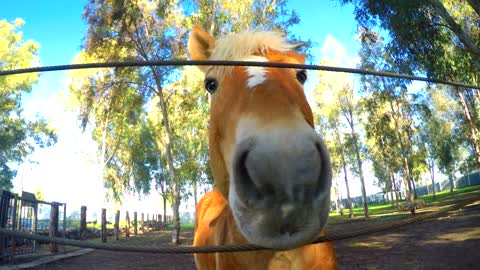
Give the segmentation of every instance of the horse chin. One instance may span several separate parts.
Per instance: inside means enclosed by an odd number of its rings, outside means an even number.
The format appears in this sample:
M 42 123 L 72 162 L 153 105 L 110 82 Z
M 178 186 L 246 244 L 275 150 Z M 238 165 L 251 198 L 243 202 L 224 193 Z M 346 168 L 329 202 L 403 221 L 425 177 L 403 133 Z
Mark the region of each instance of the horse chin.
M 281 206 L 269 205 L 261 202 L 256 205 L 245 203 L 237 198 L 235 192 L 229 191 L 229 203 L 232 210 L 236 225 L 243 236 L 252 244 L 272 249 L 283 250 L 293 249 L 311 243 L 319 237 L 327 222 L 329 210 L 329 192 L 322 194 L 327 196 L 317 199 L 309 205 L 301 204 L 290 206 L 294 209 L 286 216 L 282 215 L 282 211 Z

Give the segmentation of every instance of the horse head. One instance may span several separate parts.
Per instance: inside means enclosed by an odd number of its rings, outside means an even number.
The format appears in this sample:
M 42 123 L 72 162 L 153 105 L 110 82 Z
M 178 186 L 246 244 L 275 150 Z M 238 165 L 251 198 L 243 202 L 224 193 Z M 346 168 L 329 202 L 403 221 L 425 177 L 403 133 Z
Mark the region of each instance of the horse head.
M 202 66 L 205 76 L 204 86 L 211 95 L 211 107 L 209 133 L 209 146 L 210 162 L 215 182 L 215 187 L 227 198 L 237 226 L 242 235 L 251 243 L 270 248 L 283 249 L 293 248 L 310 242 L 317 238 L 325 226 L 329 213 L 331 180 L 332 176 L 330 158 L 325 144 L 314 128 L 313 115 L 303 90 L 303 85 L 307 77 L 306 71 L 301 69 L 261 67 L 238 67 Z M 194 27 L 191 33 L 188 45 L 192 60 L 237 60 L 303 64 L 306 57 L 295 52 L 295 45 L 289 44 L 284 36 L 277 32 L 249 32 L 233 34 L 217 40 L 199 27 Z

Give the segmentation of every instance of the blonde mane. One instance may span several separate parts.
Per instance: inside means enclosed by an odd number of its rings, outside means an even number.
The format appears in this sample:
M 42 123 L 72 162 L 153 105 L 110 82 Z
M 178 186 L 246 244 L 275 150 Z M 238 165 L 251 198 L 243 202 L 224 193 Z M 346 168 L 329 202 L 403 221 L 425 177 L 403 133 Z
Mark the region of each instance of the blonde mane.
M 254 31 L 250 32 L 244 32 L 232 34 L 219 39 L 215 42 L 215 46 L 212 50 L 209 60 L 221 60 L 240 61 L 245 60 L 255 54 L 259 56 L 266 56 L 269 50 L 274 50 L 280 52 L 286 52 L 291 51 L 296 48 L 299 44 L 290 44 L 283 33 L 274 31 L 258 32 L 260 31 Z M 230 69 L 233 67 L 219 67 L 220 74 Z

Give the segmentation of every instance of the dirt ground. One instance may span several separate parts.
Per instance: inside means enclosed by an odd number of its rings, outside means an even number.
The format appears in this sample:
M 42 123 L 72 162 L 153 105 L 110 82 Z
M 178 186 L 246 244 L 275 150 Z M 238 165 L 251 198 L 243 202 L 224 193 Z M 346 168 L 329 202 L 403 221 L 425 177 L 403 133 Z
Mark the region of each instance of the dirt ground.
M 410 270 L 421 269 L 479 269 L 480 261 L 479 251 L 480 247 L 480 199 L 475 203 L 471 204 L 462 209 L 450 212 L 440 217 L 415 224 L 402 227 L 386 232 L 334 242 L 337 254 L 338 269 L 406 269 Z M 33 268 L 37 270 L 52 269 L 83 270 L 130 269 L 195 269 L 193 256 L 180 254 L 172 255 L 164 255 L 103 251 L 97 250 L 85 255 L 56 262 Z M 138 237 L 129 241 L 146 244 L 167 243 L 170 238 L 153 234 L 148 237 Z M 368 221 L 360 221 L 337 225 L 330 231 L 354 230 L 368 226 Z M 187 232 L 184 236 L 184 240 L 187 245 L 192 237 L 191 232 Z
M 480 261 L 479 253 L 480 245 L 480 200 L 460 210 L 450 212 L 438 218 L 428 220 L 417 224 L 396 228 L 391 231 L 334 242 L 337 254 L 338 269 L 406 269 L 410 270 L 423 269 L 479 269 Z

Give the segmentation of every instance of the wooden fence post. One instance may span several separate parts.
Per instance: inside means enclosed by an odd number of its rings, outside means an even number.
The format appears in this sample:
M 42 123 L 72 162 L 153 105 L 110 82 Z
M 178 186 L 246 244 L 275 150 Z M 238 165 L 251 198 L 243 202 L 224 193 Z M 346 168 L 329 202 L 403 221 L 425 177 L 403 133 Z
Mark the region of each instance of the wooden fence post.
M 86 215 L 87 207 L 85 206 L 81 206 L 80 223 L 80 237 L 81 239 L 85 239 L 86 237 Z
M 152 230 L 155 231 L 157 230 L 157 224 L 155 219 L 155 215 L 153 213 L 152 215 Z
M 0 202 L 0 227 L 5 228 L 7 224 L 8 216 L 8 211 L 12 194 L 6 190 L 2 190 L 4 191 L 1 191 Z M 7 253 L 8 243 L 8 238 L 6 235 L 2 234 L 1 236 L 0 234 L 0 254 L 2 257 L 0 260 L 3 260 L 3 256 Z
M 115 236 L 115 240 L 119 240 L 120 236 L 120 229 L 119 225 L 120 219 L 120 210 L 118 210 L 116 211 L 115 220 L 114 230 Z
M 143 235 L 145 233 L 144 218 L 144 213 L 141 213 L 141 228 Z
M 147 213 L 147 223 L 148 225 L 147 230 L 150 231 L 151 222 L 149 218 L 149 213 Z
M 137 219 L 137 213 L 135 210 L 134 215 L 134 225 L 133 223 L 134 227 L 134 235 L 137 235 L 138 234 Z
M 101 219 L 101 234 L 102 242 L 107 242 L 107 237 L 106 220 L 106 209 L 104 208 L 102 208 Z
M 163 224 L 162 220 L 162 216 L 159 214 L 157 214 L 157 218 L 159 222 L 159 229 L 164 229 L 165 224 Z
M 129 213 L 130 212 L 126 211 L 126 237 L 130 237 L 130 222 Z
M 58 233 L 58 228 L 59 208 L 59 204 L 55 202 L 52 202 L 51 207 L 50 217 L 49 232 L 49 236 L 52 237 L 56 237 Z M 58 251 L 58 245 L 55 243 L 50 243 L 50 252 L 55 253 L 59 252 Z

